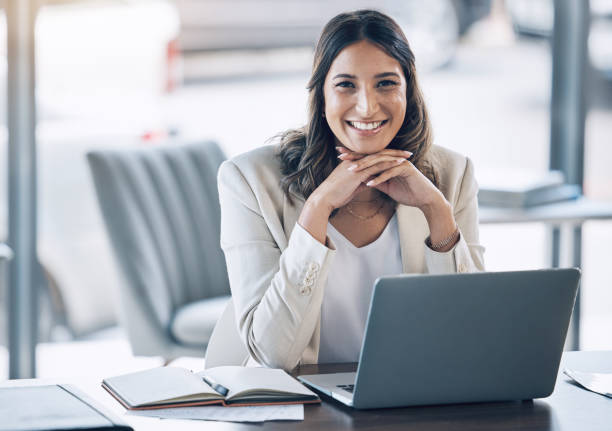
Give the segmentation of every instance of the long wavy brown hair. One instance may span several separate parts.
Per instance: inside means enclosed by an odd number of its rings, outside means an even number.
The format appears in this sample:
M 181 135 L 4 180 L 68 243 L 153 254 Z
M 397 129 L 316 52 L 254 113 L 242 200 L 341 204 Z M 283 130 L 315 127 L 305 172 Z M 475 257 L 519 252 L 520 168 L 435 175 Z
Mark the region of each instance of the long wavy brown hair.
M 375 10 L 360 10 L 340 14 L 331 19 L 324 27 L 316 47 L 311 77 L 307 87 L 309 92 L 308 123 L 302 128 L 289 130 L 279 135 L 280 145 L 278 153 L 281 163 L 281 186 L 291 202 L 290 189 L 307 198 L 328 176 L 339 162 L 334 145 L 334 136 L 324 116 L 324 82 L 332 63 L 338 54 L 347 46 L 360 41 L 366 40 L 378 46 L 401 64 L 407 84 L 406 96 L 407 102 L 406 114 L 401 127 L 387 148 L 407 150 L 412 152 L 411 162 L 438 187 L 435 169 L 425 157 L 432 144 L 431 127 L 423 96 L 417 82 L 414 56 L 403 32 L 396 22 L 388 16 Z

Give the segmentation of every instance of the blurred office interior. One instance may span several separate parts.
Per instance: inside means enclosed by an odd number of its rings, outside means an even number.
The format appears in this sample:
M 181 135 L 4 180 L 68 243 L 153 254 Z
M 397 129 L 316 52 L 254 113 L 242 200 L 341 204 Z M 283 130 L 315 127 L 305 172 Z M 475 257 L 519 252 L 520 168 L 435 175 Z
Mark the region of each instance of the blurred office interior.
M 480 183 L 511 181 L 524 174 L 542 174 L 549 170 L 551 146 L 552 48 L 554 0 L 428 1 L 398 1 L 164 0 L 29 0 L 38 9 L 34 23 L 37 192 L 37 254 L 40 265 L 31 281 L 36 287 L 38 341 L 37 376 L 62 375 L 70 365 L 63 357 L 45 353 L 53 343 L 81 343 L 111 340 L 122 346 L 117 357 L 130 354 L 117 304 L 124 281 L 111 250 L 85 154 L 96 149 L 142 148 L 214 140 L 229 157 L 262 145 L 279 132 L 302 125 L 306 119 L 307 85 L 315 40 L 323 24 L 338 12 L 370 5 L 382 7 L 398 18 L 415 50 L 421 82 L 433 123 L 435 142 L 472 158 Z M 583 194 L 590 199 L 612 202 L 612 0 L 590 0 L 588 47 L 584 65 L 586 112 L 584 135 Z M 612 350 L 612 278 L 611 269 L 612 220 L 591 220 L 582 226 L 580 350 Z M 535 223 L 482 224 L 481 235 L 487 269 L 493 271 L 545 268 L 550 266 L 550 225 Z M 16 0 L 0 2 L 0 79 L 7 84 L 0 85 L 0 243 L 7 241 L 9 231 L 9 144 L 8 121 L 9 75 L 7 43 L 7 8 L 16 6 Z M 8 377 L 8 280 L 0 279 L 0 378 Z M 94 347 L 90 356 L 71 356 L 76 361 L 106 361 Z M 0 264 L 0 276 L 6 276 L 10 261 Z

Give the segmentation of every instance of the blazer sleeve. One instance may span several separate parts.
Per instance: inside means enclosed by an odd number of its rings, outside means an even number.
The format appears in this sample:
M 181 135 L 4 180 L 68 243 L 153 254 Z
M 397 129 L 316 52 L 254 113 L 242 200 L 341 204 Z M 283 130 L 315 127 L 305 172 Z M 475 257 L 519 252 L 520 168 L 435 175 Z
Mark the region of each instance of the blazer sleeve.
M 270 200 L 260 194 L 259 199 L 236 164 L 227 160 L 220 168 L 218 177 L 221 211 L 221 246 L 225 254 L 230 285 L 235 307 L 239 333 L 251 357 L 262 365 L 289 370 L 296 366 L 312 337 L 318 322 L 328 270 L 335 252 L 315 239 L 296 222 L 285 248 L 282 252 L 274 236 L 283 231 Z
M 462 177 L 460 181 L 460 185 L 456 200 L 453 204 L 454 217 L 460 232 L 460 239 L 451 250 L 444 252 L 436 252 L 425 245 L 425 260 L 428 273 L 437 274 L 460 272 L 471 272 L 484 271 L 484 248 L 479 242 L 478 211 L 478 203 L 477 199 L 478 187 L 475 178 L 473 164 L 470 159 L 466 157 L 466 166 Z

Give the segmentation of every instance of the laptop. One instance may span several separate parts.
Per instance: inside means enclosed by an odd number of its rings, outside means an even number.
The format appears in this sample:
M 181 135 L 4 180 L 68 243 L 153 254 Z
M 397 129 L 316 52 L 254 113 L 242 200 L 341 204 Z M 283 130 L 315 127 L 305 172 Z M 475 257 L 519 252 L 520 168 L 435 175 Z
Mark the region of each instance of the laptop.
M 302 375 L 297 378 L 307 385 L 349 406 L 362 409 L 441 404 L 521 400 L 548 397 L 553 391 L 580 277 L 578 268 L 528 271 L 435 275 L 408 275 L 381 277 L 375 282 L 357 372 L 309 375 Z

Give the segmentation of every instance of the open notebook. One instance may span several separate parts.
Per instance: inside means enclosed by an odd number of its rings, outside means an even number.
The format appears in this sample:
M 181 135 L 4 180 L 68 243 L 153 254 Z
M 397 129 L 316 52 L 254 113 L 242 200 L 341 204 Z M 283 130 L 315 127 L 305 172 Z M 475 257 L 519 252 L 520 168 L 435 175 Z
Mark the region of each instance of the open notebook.
M 321 402 L 317 395 L 280 369 L 258 368 L 235 366 L 214 367 L 198 373 L 193 373 L 183 368 L 173 367 L 163 367 L 104 379 L 101 385 L 127 409 L 136 410 L 216 404 L 227 406 L 316 403 Z

